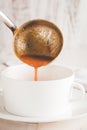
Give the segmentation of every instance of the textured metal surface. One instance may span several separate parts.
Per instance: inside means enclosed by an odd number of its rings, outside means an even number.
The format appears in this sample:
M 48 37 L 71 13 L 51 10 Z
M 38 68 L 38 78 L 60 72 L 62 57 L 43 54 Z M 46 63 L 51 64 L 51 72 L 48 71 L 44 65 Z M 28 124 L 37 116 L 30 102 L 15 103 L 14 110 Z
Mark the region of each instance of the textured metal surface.
M 31 56 L 43 58 L 43 57 L 45 58 L 49 58 L 53 59 L 58 56 L 58 55 L 62 48 L 63 43 L 63 39 L 62 35 L 60 31 L 54 24 L 44 20 L 35 20 L 28 22 L 24 24 L 15 32 L 14 41 L 14 48 L 15 52 L 17 55 L 18 56 Z

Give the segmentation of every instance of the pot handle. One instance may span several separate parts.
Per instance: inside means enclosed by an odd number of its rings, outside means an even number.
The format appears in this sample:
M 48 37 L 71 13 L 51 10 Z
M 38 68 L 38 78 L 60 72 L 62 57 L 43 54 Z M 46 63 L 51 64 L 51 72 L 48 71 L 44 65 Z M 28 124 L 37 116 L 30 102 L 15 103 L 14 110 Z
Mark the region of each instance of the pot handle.
M 0 12 L 0 21 L 2 21 L 14 34 L 14 32 L 17 28 L 13 22 L 1 11 Z

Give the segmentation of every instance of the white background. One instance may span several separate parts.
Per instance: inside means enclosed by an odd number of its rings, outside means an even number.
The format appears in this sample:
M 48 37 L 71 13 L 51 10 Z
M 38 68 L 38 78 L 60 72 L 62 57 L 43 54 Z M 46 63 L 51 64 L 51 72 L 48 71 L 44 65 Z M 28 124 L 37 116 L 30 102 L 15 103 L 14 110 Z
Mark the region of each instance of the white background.
M 67 65 L 71 67 L 87 67 L 87 1 L 85 0 L 6 0 L 0 0 L 0 10 L 1 10 L 7 15 L 11 18 L 18 27 L 25 22 L 29 20 L 34 19 L 41 18 L 49 20 L 53 22 L 59 27 L 63 34 L 64 40 L 64 45 L 62 51 L 55 61 L 53 62 L 59 64 Z M 0 24 L 0 62 L 12 61 L 17 60 L 17 59 L 13 52 L 13 35 L 11 31 L 4 25 L 1 22 Z

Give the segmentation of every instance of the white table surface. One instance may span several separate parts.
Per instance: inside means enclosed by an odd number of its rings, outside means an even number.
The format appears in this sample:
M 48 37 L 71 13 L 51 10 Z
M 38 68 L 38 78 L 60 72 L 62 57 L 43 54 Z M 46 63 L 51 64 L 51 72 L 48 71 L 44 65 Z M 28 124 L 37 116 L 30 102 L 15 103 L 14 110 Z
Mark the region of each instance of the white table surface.
M 25 123 L 21 122 L 23 123 L 19 122 L 16 122 L 4 120 L 0 119 L 0 130 L 87 130 L 87 117 L 83 118 L 71 121 L 70 120 L 68 121 L 61 122 L 47 123 L 33 123 L 35 124 L 31 123 L 27 123 L 23 122 Z

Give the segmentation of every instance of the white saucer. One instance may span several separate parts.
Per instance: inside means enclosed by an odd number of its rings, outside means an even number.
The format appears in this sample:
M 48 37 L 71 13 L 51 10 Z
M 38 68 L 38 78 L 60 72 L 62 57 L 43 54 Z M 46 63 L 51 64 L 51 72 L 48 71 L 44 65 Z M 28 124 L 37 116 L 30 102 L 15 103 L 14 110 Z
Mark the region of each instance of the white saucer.
M 83 99 L 78 101 L 74 101 L 70 103 L 72 105 L 70 105 L 71 107 L 67 110 L 68 111 L 59 117 L 51 117 L 47 118 L 35 117 L 27 117 L 17 116 L 10 113 L 5 110 L 3 102 L 3 98 L 4 97 L 0 96 L 0 118 L 3 119 L 14 121 L 26 122 L 35 123 L 39 123 L 52 122 L 56 122 L 68 120 L 76 119 L 87 116 L 87 93 Z M 79 95 L 79 91 L 75 90 L 75 94 L 73 95 L 77 94 L 75 95 Z

